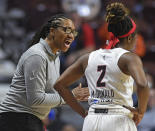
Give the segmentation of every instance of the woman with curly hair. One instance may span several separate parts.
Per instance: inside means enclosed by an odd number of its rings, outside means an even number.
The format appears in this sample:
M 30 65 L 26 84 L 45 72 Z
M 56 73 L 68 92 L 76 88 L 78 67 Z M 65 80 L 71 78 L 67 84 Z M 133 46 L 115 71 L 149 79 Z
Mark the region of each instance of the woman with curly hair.
M 136 25 L 133 19 L 128 15 L 128 11 L 123 4 L 119 3 L 113 3 L 107 6 L 106 20 L 108 23 L 108 30 L 111 34 L 111 38 L 108 45 L 105 49 L 101 49 L 97 50 L 85 55 L 80 58 L 64 72 L 61 76 L 57 81 L 54 87 L 71 107 L 82 116 L 86 114 L 83 109 L 76 101 L 66 87 L 85 74 L 88 84 L 90 95 L 88 100 L 89 106 L 88 116 L 84 119 L 83 131 L 135 131 L 137 130 L 136 126 L 141 120 L 146 110 L 148 100 L 149 92 L 148 85 L 144 71 L 141 59 L 135 54 L 131 52 L 134 46 L 136 38 Z M 133 88 L 133 83 L 134 81 L 137 87 L 138 104 L 138 108 L 133 108 L 133 102 L 132 98 Z

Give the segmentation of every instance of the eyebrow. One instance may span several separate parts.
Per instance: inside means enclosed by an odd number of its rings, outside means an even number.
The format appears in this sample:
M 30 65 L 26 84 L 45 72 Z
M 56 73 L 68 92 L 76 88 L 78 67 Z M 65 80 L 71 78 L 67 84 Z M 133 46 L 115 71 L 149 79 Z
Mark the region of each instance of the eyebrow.
M 72 30 L 76 30 L 76 28 L 74 28 L 67 26 L 59 25 L 64 27 L 67 28 L 68 28 Z

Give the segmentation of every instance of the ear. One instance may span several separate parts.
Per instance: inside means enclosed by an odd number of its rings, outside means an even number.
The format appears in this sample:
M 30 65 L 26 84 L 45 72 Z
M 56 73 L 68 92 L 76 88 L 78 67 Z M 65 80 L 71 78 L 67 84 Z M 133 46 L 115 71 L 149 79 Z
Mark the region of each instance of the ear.
M 133 40 L 132 35 L 129 35 L 127 38 L 128 43 L 129 43 Z
M 53 29 L 51 26 L 50 31 L 48 35 L 48 38 L 51 39 L 51 38 L 54 39 L 55 32 L 54 27 Z
M 54 34 L 55 32 L 54 28 L 52 28 L 51 26 L 50 31 L 50 35 L 51 33 Z

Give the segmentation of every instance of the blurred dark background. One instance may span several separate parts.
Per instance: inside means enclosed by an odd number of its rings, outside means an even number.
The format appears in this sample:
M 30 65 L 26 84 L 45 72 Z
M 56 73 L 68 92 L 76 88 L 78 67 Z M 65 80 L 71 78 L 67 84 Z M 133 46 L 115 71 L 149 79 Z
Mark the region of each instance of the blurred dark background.
M 34 34 L 48 18 L 55 14 L 60 13 L 64 13 L 69 15 L 73 20 L 79 33 L 78 37 L 74 41 L 69 51 L 61 56 L 61 62 L 63 63 L 61 66 L 61 73 L 80 56 L 86 53 L 100 48 L 104 48 L 106 44 L 106 40 L 109 39 L 109 35 L 107 31 L 107 24 L 104 19 L 105 13 L 105 9 L 108 4 L 112 2 L 121 2 L 129 8 L 130 14 L 137 24 L 137 32 L 138 32 L 136 45 L 133 51 L 142 58 L 142 59 L 149 83 L 150 89 L 151 90 L 149 103 L 147 112 L 138 128 L 139 131 L 155 131 L 155 88 L 154 84 L 155 72 L 155 8 L 155 0 L 75 0 L 10 0 L 0 0 L 0 91 L 0 96 L 4 97 L 5 93 L 8 89 L 12 77 L 21 54 L 25 51 L 31 46 L 29 42 Z M 68 106 L 64 106 L 50 111 L 51 113 L 44 122 L 48 125 L 48 131 L 80 131 L 82 127 L 83 119 L 71 110 Z M 87 86 L 85 78 L 83 78 L 69 88 L 73 88 L 80 82 L 82 82 L 83 86 Z M 135 95 L 133 95 L 134 103 L 136 107 L 137 101 Z M 88 107 L 87 103 L 82 103 L 87 109 Z

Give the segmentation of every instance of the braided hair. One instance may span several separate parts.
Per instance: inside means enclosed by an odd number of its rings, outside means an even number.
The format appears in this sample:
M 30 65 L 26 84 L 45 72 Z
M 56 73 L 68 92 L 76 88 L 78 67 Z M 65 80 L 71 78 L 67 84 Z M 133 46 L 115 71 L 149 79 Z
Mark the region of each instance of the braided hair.
M 108 31 L 113 33 L 116 37 L 119 36 L 123 35 L 129 32 L 133 27 L 130 17 L 128 15 L 129 13 L 127 8 L 121 3 L 115 2 L 117 3 L 113 3 L 107 6 L 106 11 L 107 9 L 106 20 L 108 23 Z M 122 39 L 124 38 L 120 38 L 120 40 Z
M 33 45 L 39 42 L 40 38 L 41 38 L 45 39 L 48 35 L 50 31 L 50 29 L 51 27 L 56 28 L 60 25 L 61 25 L 62 21 L 65 19 L 71 19 L 69 17 L 63 14 L 58 14 L 53 16 L 47 21 L 48 22 L 44 24 L 38 32 L 36 32 L 32 39 L 30 43 L 30 45 Z

